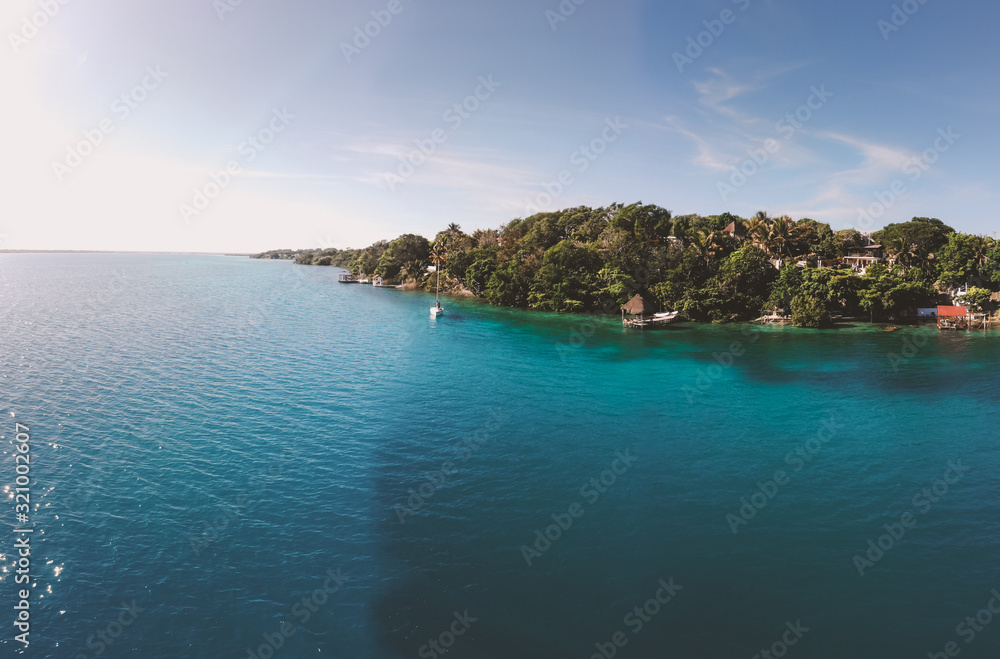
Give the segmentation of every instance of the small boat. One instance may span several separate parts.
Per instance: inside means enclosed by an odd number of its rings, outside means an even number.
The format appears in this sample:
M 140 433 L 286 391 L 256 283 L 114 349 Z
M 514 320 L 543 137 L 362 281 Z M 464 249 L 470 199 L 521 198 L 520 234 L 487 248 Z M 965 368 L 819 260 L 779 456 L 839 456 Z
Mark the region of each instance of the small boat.
M 634 329 L 653 329 L 665 326 L 682 319 L 679 311 L 651 313 L 653 306 L 638 294 L 622 307 L 622 323 L 624 327 Z M 630 315 L 630 318 L 625 318 L 626 314 Z
M 624 319 L 623 326 L 635 329 L 653 329 L 667 325 L 675 322 L 681 320 L 680 312 L 675 311 L 671 312 L 654 314 L 649 318 Z
M 440 258 L 437 258 L 437 268 L 436 266 L 437 275 L 436 290 L 435 305 L 429 308 L 431 316 L 436 318 L 444 313 L 444 311 L 439 299 L 440 277 Z
M 352 274 L 348 273 L 343 273 L 339 275 L 339 283 L 351 284 L 352 283 L 360 283 L 362 282 Z

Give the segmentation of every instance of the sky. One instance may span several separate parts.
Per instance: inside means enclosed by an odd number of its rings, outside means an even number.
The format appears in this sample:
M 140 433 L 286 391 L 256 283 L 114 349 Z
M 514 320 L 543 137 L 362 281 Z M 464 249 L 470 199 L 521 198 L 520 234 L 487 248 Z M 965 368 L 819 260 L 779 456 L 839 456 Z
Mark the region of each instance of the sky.
M 1000 86 L 998 82 L 1000 4 L 990 0 L 792 2 L 788 0 L 527 0 L 446 2 L 439 0 L 178 0 L 154 3 L 118 0 L 6 0 L 0 10 L 0 117 L 5 134 L 0 151 L 0 249 L 251 252 L 282 248 L 359 247 L 410 232 L 430 237 L 453 221 L 469 232 L 542 211 L 643 201 L 683 214 L 789 215 L 867 231 L 917 216 L 938 217 L 960 231 L 993 235 L 997 228 L 996 154 L 1000 153 Z

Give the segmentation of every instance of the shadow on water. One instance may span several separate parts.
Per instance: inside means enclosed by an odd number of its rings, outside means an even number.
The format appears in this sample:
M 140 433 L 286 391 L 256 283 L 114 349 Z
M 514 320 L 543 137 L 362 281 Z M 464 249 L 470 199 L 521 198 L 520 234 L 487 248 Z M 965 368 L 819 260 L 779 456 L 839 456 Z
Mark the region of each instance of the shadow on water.
M 619 556 L 602 555 L 600 545 L 578 548 L 568 541 L 559 548 L 564 560 L 526 570 L 517 551 L 536 525 L 561 503 L 560 493 L 547 504 L 552 510 L 526 510 L 525 499 L 547 493 L 537 476 L 564 464 L 577 471 L 581 461 L 567 458 L 562 442 L 587 442 L 553 422 L 528 439 L 505 427 L 512 443 L 504 455 L 514 468 L 477 457 L 425 499 L 424 507 L 401 521 L 394 507 L 404 505 L 448 456 L 448 448 L 474 427 L 467 422 L 438 424 L 436 418 L 451 418 L 479 392 L 498 386 L 505 404 L 522 395 L 537 409 L 563 404 L 547 401 L 540 378 L 564 377 L 567 399 L 582 395 L 581 386 L 622 388 L 620 379 L 656 370 L 660 388 L 640 404 L 669 416 L 681 402 L 677 375 L 718 364 L 718 355 L 740 344 L 726 375 L 744 388 L 777 393 L 774 410 L 786 409 L 787 421 L 825 397 L 878 400 L 863 409 L 889 419 L 894 411 L 885 399 L 919 394 L 935 397 L 957 393 L 987 399 L 992 395 L 979 378 L 998 366 L 992 335 L 956 336 L 918 327 L 889 332 L 867 326 L 822 330 L 680 323 L 655 332 L 625 331 L 615 317 L 594 318 L 499 309 L 474 300 L 447 301 L 447 315 L 425 325 L 439 341 L 441 363 L 460 360 L 457 371 L 408 373 L 412 397 L 428 395 L 426 413 L 414 414 L 414 408 L 385 411 L 384 434 L 373 451 L 375 534 L 379 540 L 380 586 L 372 593 L 369 612 L 375 635 L 387 656 L 417 656 L 424 645 L 447 631 L 456 611 L 478 619 L 447 653 L 458 658 L 588 656 L 621 619 L 621 609 L 644 594 L 658 566 L 686 565 L 691 600 L 674 621 L 636 641 L 634 651 L 671 637 L 689 653 L 700 645 L 691 636 L 715 611 L 732 622 L 747 616 L 740 603 L 765 600 L 771 610 L 782 608 L 789 589 L 773 589 L 773 572 L 755 574 L 748 582 L 738 567 L 698 562 L 700 554 L 723 555 L 716 535 L 695 529 L 718 529 L 719 509 L 703 505 L 707 490 L 688 494 L 657 472 L 642 481 L 644 503 L 656 517 L 644 521 L 676 535 L 670 540 L 631 529 L 656 557 L 628 546 L 620 552 L 639 552 L 649 574 L 635 582 L 620 579 L 628 569 Z M 721 443 L 731 418 L 708 419 L 680 440 L 663 433 L 662 442 L 682 464 L 704 459 L 706 474 L 712 474 L 712 446 L 704 446 L 705 428 L 717 427 Z M 614 531 L 629 516 L 611 508 L 588 519 Z M 539 371 L 533 379 L 520 381 L 509 363 L 519 358 Z M 426 296 L 402 298 L 406 312 L 426 314 Z M 721 384 L 708 395 L 722 401 L 735 390 Z M 563 362 L 556 346 L 569 346 L 575 331 L 580 337 Z M 750 400 L 746 418 L 759 421 L 759 403 Z M 760 544 L 743 545 L 746 560 L 755 560 Z M 752 614 L 754 624 L 746 627 L 767 628 L 766 616 Z M 532 453 L 539 442 L 554 452 L 548 456 Z M 583 577 L 589 570 L 599 575 L 599 583 L 588 584 Z M 607 439 L 615 433 L 598 426 L 593 432 Z M 703 647 L 732 649 L 722 640 Z M 625 397 L 645 391 L 626 388 Z M 581 529 L 577 541 L 588 540 Z

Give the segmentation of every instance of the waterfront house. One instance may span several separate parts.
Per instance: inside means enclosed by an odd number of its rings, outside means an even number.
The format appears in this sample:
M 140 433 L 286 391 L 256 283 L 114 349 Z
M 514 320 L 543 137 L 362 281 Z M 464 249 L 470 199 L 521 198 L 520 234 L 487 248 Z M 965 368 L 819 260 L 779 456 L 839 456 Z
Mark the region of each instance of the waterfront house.
M 969 312 L 965 306 L 937 306 L 938 329 L 969 329 Z
M 883 246 L 879 244 L 870 244 L 863 247 L 851 249 L 848 255 L 842 258 L 845 265 L 858 272 L 863 275 L 867 270 L 867 268 L 876 263 L 885 263 L 886 260 Z

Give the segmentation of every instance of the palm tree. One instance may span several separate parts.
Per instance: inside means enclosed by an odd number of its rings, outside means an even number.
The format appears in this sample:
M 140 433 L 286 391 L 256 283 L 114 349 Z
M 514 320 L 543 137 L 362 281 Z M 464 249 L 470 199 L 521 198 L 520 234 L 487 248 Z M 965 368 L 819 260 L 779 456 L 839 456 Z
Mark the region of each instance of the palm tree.
M 895 263 L 901 266 L 905 272 L 918 260 L 918 255 L 911 244 L 901 237 L 896 236 L 887 241 L 885 245 L 886 252 L 895 258 Z
M 786 215 L 773 219 L 770 224 L 768 234 L 768 239 L 771 247 L 779 258 L 786 254 L 791 257 L 791 248 L 792 236 L 791 234 L 793 223 L 792 219 Z
M 443 237 L 431 244 L 431 250 L 430 254 L 432 261 L 435 265 L 437 270 L 440 270 L 440 263 L 447 261 L 449 241 L 446 237 Z
M 989 261 L 989 253 L 996 246 L 996 242 L 992 237 L 986 236 L 976 236 L 973 245 L 973 258 L 978 270 Z
M 763 224 L 756 227 L 756 236 L 754 243 L 764 251 L 770 258 L 774 258 L 778 256 L 782 247 L 778 244 L 779 240 L 773 230 L 773 220 L 765 225 Z
M 432 260 L 435 264 L 436 283 L 436 301 L 439 295 L 441 263 L 447 260 L 448 241 L 447 237 L 442 237 L 431 244 L 431 250 L 430 255 Z M 436 302 L 438 308 L 440 310 L 440 303 Z
M 701 228 L 698 232 L 691 236 L 691 243 L 696 249 L 701 257 L 704 261 L 706 266 L 710 264 L 721 248 L 718 240 L 719 236 L 714 232 L 710 232 Z
M 746 226 L 747 238 L 755 244 L 762 244 L 766 238 L 770 219 L 764 211 L 759 211 L 754 217 L 747 221 Z

